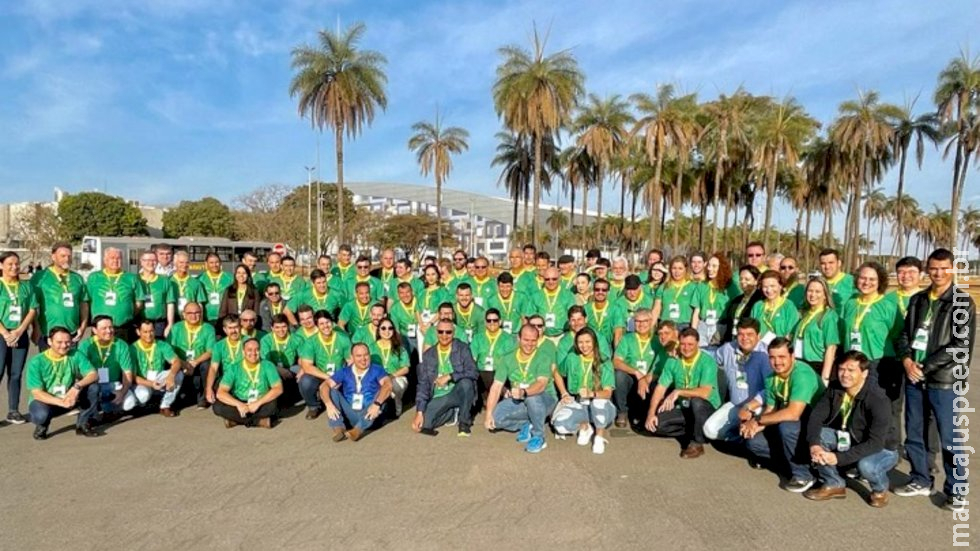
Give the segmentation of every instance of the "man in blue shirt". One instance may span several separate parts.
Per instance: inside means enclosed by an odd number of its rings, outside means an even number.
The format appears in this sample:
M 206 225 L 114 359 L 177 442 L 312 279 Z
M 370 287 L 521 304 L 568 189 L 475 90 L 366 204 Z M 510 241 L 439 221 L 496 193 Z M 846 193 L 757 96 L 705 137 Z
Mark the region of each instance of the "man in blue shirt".
M 741 318 L 736 325 L 736 341 L 728 342 L 715 351 L 715 359 L 725 376 L 725 381 L 728 392 L 728 401 L 724 404 L 706 421 L 703 429 L 706 437 L 711 440 L 734 441 L 739 439 L 739 411 L 742 406 L 754 400 L 762 402 L 765 390 L 764 383 L 771 370 L 765 345 L 760 342 L 760 323 L 755 318 Z
M 357 441 L 369 429 L 379 424 L 385 402 L 392 393 L 391 381 L 384 368 L 379 365 L 371 363 L 370 351 L 365 343 L 357 343 L 351 349 L 352 364 L 346 366 L 328 377 L 325 385 L 321 386 L 321 393 L 328 417 L 328 424 L 333 432 L 333 441 L 338 442 L 348 438 L 352 441 Z M 346 426 L 352 426 L 347 431 Z

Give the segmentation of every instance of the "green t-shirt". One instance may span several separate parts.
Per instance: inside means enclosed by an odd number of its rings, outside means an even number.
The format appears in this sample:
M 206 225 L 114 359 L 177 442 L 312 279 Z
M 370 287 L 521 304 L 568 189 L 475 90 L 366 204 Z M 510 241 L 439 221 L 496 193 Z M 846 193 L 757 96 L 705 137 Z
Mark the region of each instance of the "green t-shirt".
M 418 333 L 418 311 L 417 306 L 418 302 L 415 300 L 408 306 L 396 299 L 389 311 L 389 317 L 394 323 L 398 333 L 403 339 L 412 338 L 416 338 Z
M 485 309 L 489 308 L 491 298 L 497 295 L 498 291 L 496 280 L 492 278 L 488 277 L 481 282 L 474 278 L 472 278 L 467 282 L 471 285 L 474 302 L 479 306 Z
M 518 292 L 523 292 L 529 296 L 533 296 L 542 289 L 538 284 L 536 269 L 530 268 L 524 268 L 518 275 L 511 271 L 510 272 L 514 280 L 514 290 Z
M 397 287 L 403 282 L 409 283 L 412 289 L 412 293 L 413 297 L 417 298 L 421 297 L 424 290 L 424 283 L 419 279 L 410 276 L 407 280 L 402 280 L 397 278 L 392 279 L 386 292 L 386 297 L 394 303 L 401 301 L 398 296 Z
M 516 291 L 512 291 L 510 297 L 506 300 L 502 298 L 498 292 L 491 296 L 488 303 L 488 308 L 495 308 L 500 312 L 501 320 L 501 328 L 503 331 L 513 335 L 517 334 L 522 324 L 522 319 L 529 315 L 533 309 L 530 299 L 525 295 Z M 557 324 L 557 314 L 556 316 L 556 326 Z
M 300 359 L 313 362 L 314 366 L 323 373 L 330 374 L 344 366 L 350 354 L 351 344 L 349 337 L 342 332 L 334 331 L 330 340 L 326 340 L 321 334 L 307 340 L 300 350 Z
M 355 286 L 360 282 L 365 280 L 369 286 L 370 303 L 374 303 L 384 297 L 384 287 L 381 280 L 373 276 L 369 276 L 365 279 L 361 279 L 358 275 L 347 280 L 345 292 L 347 297 L 352 301 L 356 300 Z
M 452 347 L 444 353 L 437 344 L 436 348 L 437 364 L 437 378 L 445 375 L 449 375 L 453 373 L 453 367 L 450 360 Z M 451 392 L 455 385 L 451 378 L 445 386 L 433 386 L 432 393 L 433 398 L 439 398 L 447 395 Z
M 144 318 L 155 321 L 166 320 L 167 316 L 167 305 L 177 303 L 176 299 L 173 294 L 173 286 L 170 280 L 163 276 L 155 274 L 150 280 L 141 279 L 144 289 L 146 293 L 143 298 L 144 307 L 143 314 Z
M 570 330 L 563 334 L 556 346 L 556 366 L 560 366 L 568 355 L 574 354 L 574 339 L 576 335 Z M 600 356 L 604 358 L 612 358 L 611 345 L 603 339 L 599 339 L 599 348 Z
M 373 331 L 372 333 L 373 325 L 369 323 L 358 328 L 356 332 L 351 335 L 351 345 L 360 343 L 369 344 L 376 340 L 376 335 Z
M 625 363 L 629 366 L 645 374 L 650 373 L 652 369 L 657 376 L 660 372 L 656 370 L 657 366 L 657 354 L 653 344 L 659 342 L 656 334 L 651 333 L 650 338 L 641 344 L 641 337 L 636 333 L 629 333 L 624 336 L 616 350 L 615 356 Z
M 779 297 L 774 307 L 770 309 L 764 300 L 758 302 L 754 304 L 751 315 L 760 323 L 760 337 L 765 341 L 777 337 L 790 337 L 794 328 L 799 320 L 799 311 L 793 303 L 785 297 Z
M 900 334 L 904 329 L 904 325 L 908 310 L 908 307 L 911 297 L 920 291 L 918 289 L 906 294 L 899 289 L 888 292 L 896 306 L 896 315 L 884 352 L 884 357 L 895 357 L 895 353 L 894 344 Z
M 627 332 L 633 332 L 635 329 L 633 318 L 637 310 L 642 309 L 652 309 L 654 297 L 641 288 L 640 294 L 635 301 L 629 300 L 625 292 L 615 300 L 615 303 L 620 309 L 624 313 Z
M 321 296 L 316 291 L 312 285 L 307 288 L 303 294 L 296 297 L 296 307 L 290 304 L 290 309 L 295 313 L 301 305 L 309 305 L 315 312 L 324 310 L 335 316 L 344 305 L 344 301 L 341 293 L 336 292 L 328 287 L 327 293 Z
M 566 330 L 568 309 L 576 304 L 574 295 L 560 286 L 554 294 L 550 294 L 544 289 L 536 291 L 532 296 L 531 312 L 527 312 L 526 315 L 533 313 L 543 316 L 545 320 L 545 335 L 551 337 L 558 337 Z M 589 318 L 591 324 L 591 314 Z
M 494 380 L 502 383 L 509 382 L 512 387 L 518 387 L 522 385 L 531 386 L 540 378 L 547 378 L 546 392 L 552 396 L 557 397 L 557 393 L 554 387 L 552 369 L 555 364 L 555 356 L 552 348 L 540 348 L 529 358 L 524 358 L 520 348 L 515 348 L 512 352 L 500 355 L 495 363 Z M 520 353 L 521 358 L 517 358 Z
M 51 267 L 35 274 L 30 282 L 35 292 L 36 304 L 38 308 L 38 322 L 43 333 L 48 334 L 53 327 L 63 327 L 74 333 L 79 328 L 81 320 L 81 304 L 90 301 L 87 287 L 84 280 L 78 273 L 69 272 L 64 276 L 56 275 Z
M 0 286 L 0 325 L 9 330 L 15 330 L 23 321 L 31 310 L 35 309 L 35 296 L 30 284 L 18 281 L 10 286 L 3 280 Z
M 618 327 L 624 327 L 626 322 L 625 312 L 618 305 L 606 300 L 604 309 L 596 309 L 595 302 L 591 301 L 585 305 L 588 326 L 592 328 L 599 336 L 611 346 L 614 339 L 614 329 Z
M 706 284 L 698 285 L 691 305 L 699 310 L 699 319 L 710 324 L 710 320 L 720 320 L 731 298 L 727 290 L 717 290 L 711 282 Z
M 227 388 L 234 397 L 241 401 L 257 400 L 266 394 L 274 387 L 281 384 L 281 380 L 275 365 L 267 361 L 261 361 L 254 371 L 247 370 L 244 361 L 225 368 L 219 385 Z
M 285 340 L 281 341 L 272 333 L 267 333 L 260 341 L 260 354 L 262 359 L 270 362 L 278 367 L 289 367 L 297 364 L 297 359 L 299 351 L 305 340 L 297 333 L 290 333 Z
M 213 349 L 216 339 L 214 328 L 208 324 L 200 324 L 196 330 L 191 330 L 184 320 L 174 325 L 168 337 L 167 341 L 175 351 L 178 357 L 183 361 L 193 361 Z
M 478 369 L 484 371 L 493 371 L 498 357 L 513 351 L 518 344 L 514 336 L 505 332 L 501 329 L 496 336 L 491 337 L 485 329 L 476 333 L 473 338 L 471 345 L 471 351 Z
M 158 340 L 149 348 L 145 348 L 142 341 L 138 341 L 129 346 L 131 354 L 134 359 L 134 375 L 147 379 L 155 379 L 155 377 L 149 377 L 147 372 L 155 372 L 159 373 L 170 370 L 167 364 L 172 364 L 177 357 L 175 351 L 167 342 Z
M 266 286 L 270 283 L 279 283 L 281 296 L 282 300 L 286 302 L 288 307 L 294 312 L 302 302 L 300 302 L 307 293 L 309 286 L 309 281 L 300 276 L 295 275 L 287 281 L 283 273 L 275 274 L 276 275 L 269 274 Z
M 791 286 L 785 289 L 783 294 L 787 297 L 789 301 L 793 303 L 798 310 L 803 310 L 806 306 L 805 285 L 798 282 L 799 281 L 794 281 Z
M 718 367 L 710 354 L 699 351 L 691 366 L 686 368 L 681 358 L 671 358 L 667 360 L 659 379 L 659 384 L 667 388 L 673 387 L 678 390 L 689 390 L 704 386 L 710 386 L 711 390 L 708 399 L 709 403 L 716 408 L 721 406 L 721 402 L 717 382 Z
M 841 272 L 833 280 L 826 280 L 831 293 L 834 307 L 837 311 L 842 311 L 844 305 L 852 298 L 857 296 L 853 277 L 852 275 Z
M 403 368 L 409 367 L 410 363 L 408 352 L 403 344 L 396 353 L 389 346 L 383 349 L 378 343 L 378 341 L 370 341 L 368 344 L 371 355 L 371 359 L 372 363 L 382 366 L 389 375 L 391 375 Z
M 142 303 L 146 294 L 145 287 L 140 279 L 130 272 L 122 272 L 111 276 L 102 271 L 98 271 L 89 275 L 87 283 L 88 293 L 91 300 L 91 318 L 101 315 L 110 316 L 115 327 L 121 327 L 134 320 L 137 301 Z
M 209 272 L 205 271 L 197 276 L 198 281 L 200 282 L 203 289 L 205 301 L 204 305 L 205 309 L 204 316 L 207 321 L 214 321 L 218 319 L 220 310 L 220 303 L 224 292 L 233 282 L 232 276 L 222 271 L 217 277 L 211 275 Z
M 656 299 L 661 302 L 660 321 L 670 320 L 676 323 L 690 323 L 693 315 L 694 300 L 700 286 L 698 282 L 686 281 L 678 285 L 673 282 L 665 283 L 658 288 Z
M 444 281 L 444 284 L 448 291 L 454 296 L 459 285 L 466 282 L 472 286 L 472 279 L 465 269 L 461 273 L 457 274 L 454 270 L 448 281 Z
M 587 366 L 582 356 L 573 353 L 566 356 L 564 360 L 559 366 L 559 373 L 566 379 L 566 388 L 570 394 L 579 395 L 583 387 L 594 392 L 598 390 L 611 390 L 615 388 L 615 377 L 612 363 L 608 358 L 602 361 L 598 369 L 599 373 L 598 389 L 596 387 L 595 374 L 590 361 Z
M 867 304 L 856 297 L 846 303 L 841 314 L 842 326 L 841 341 L 844 345 L 846 350 L 860 350 L 871 360 L 881 359 L 891 345 L 888 338 L 892 329 L 898 308 L 894 295 L 883 295 Z
M 418 304 L 417 307 L 424 318 L 426 311 L 435 318 L 439 305 L 445 302 L 455 302 L 453 297 L 448 293 L 444 287 L 438 286 L 439 287 L 428 288 L 424 289 L 420 294 L 416 295 Z
M 353 300 L 346 303 L 341 310 L 338 321 L 344 326 L 344 330 L 350 335 L 356 334 L 359 329 L 371 323 L 371 318 L 370 311 L 373 304 L 371 301 L 367 305 L 363 305 Z
M 198 303 L 203 309 L 208 299 L 203 286 L 200 280 L 191 276 L 181 279 L 175 274 L 170 277 L 171 289 L 171 294 L 177 306 L 177 318 L 182 319 L 184 307 L 189 303 Z
M 471 341 L 474 334 L 485 329 L 485 310 L 474 303 L 471 303 L 470 309 L 468 314 L 464 313 L 458 303 L 455 303 L 454 308 L 457 325 L 463 329 L 467 335 L 467 342 Z
M 247 339 L 241 337 L 236 344 L 232 344 L 230 340 L 226 337 L 215 343 L 212 348 L 211 365 L 220 365 L 222 369 L 226 369 L 228 366 L 240 363 L 244 360 L 243 351 L 243 346 Z
M 74 383 L 92 372 L 94 368 L 85 355 L 73 350 L 60 360 L 53 360 L 49 351 L 37 354 L 28 362 L 26 370 L 26 384 L 28 391 L 28 403 L 33 402 L 33 390 L 40 390 L 62 399 Z
M 765 404 L 773 406 L 778 410 L 783 409 L 791 402 L 803 402 L 810 406 L 815 405 L 822 395 L 824 390 L 823 384 L 816 372 L 807 365 L 796 361 L 787 379 L 782 379 L 774 373 L 766 377 L 765 386 Z
M 104 384 L 121 382 L 123 373 L 132 373 L 134 366 L 132 354 L 128 344 L 121 339 L 115 337 L 108 346 L 102 346 L 97 343 L 95 336 L 82 341 L 79 345 L 78 349 L 99 372 L 99 383 Z
M 300 325 L 295 328 L 291 333 L 300 339 L 300 349 L 309 340 L 315 338 L 319 334 L 319 330 L 315 327 L 308 329 Z
M 793 331 L 794 339 L 794 352 L 797 358 L 810 362 L 822 362 L 826 351 L 829 346 L 836 346 L 840 344 L 840 322 L 838 314 L 832 309 L 826 309 L 815 313 L 811 316 L 809 311 L 805 311 Z
M 345 281 L 356 276 L 356 269 L 354 263 L 350 263 L 345 266 L 343 266 L 339 263 L 331 267 L 331 275 Z

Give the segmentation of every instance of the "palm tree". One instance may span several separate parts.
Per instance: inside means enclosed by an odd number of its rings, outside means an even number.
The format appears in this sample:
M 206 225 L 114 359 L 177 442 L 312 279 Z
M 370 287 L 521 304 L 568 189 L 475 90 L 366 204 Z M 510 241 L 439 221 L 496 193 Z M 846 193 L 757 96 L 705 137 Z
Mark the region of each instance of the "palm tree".
M 872 221 L 881 221 L 881 234 L 877 243 L 880 256 L 880 249 L 883 237 L 883 230 L 885 223 L 885 218 L 886 214 L 885 210 L 887 198 L 881 188 L 874 188 L 864 195 L 864 215 L 866 218 L 866 234 L 870 240 L 871 232 L 871 225 Z M 870 250 L 867 255 L 870 256 Z
M 612 162 L 623 154 L 628 143 L 626 126 L 635 121 L 629 110 L 629 104 L 617 95 L 601 98 L 594 94 L 589 94 L 587 104 L 580 107 L 572 124 L 572 131 L 577 134 L 576 143 L 586 151 L 596 164 L 598 175 L 597 221 L 602 219 L 602 201 L 603 181 L 611 171 Z
M 961 230 L 962 246 L 964 250 L 967 250 L 972 240 L 980 230 L 980 208 L 971 205 L 961 211 Z
M 790 171 L 795 170 L 802 146 L 814 135 L 820 124 L 808 115 L 800 104 L 793 97 L 787 97 L 781 102 L 772 104 L 758 124 L 758 137 L 755 150 L 755 161 L 759 174 L 765 177 L 767 195 L 763 237 L 763 243 L 769 249 L 772 214 L 772 210 L 776 197 L 776 185 L 780 168 Z
M 545 55 L 546 36 L 543 40 L 535 29 L 532 42 L 533 50 L 529 51 L 515 45 L 505 46 L 498 51 L 504 59 L 497 69 L 497 78 L 492 91 L 495 109 L 499 117 L 503 118 L 504 125 L 513 131 L 530 135 L 534 142 L 534 176 L 532 234 L 532 241 L 536 240 L 538 213 L 543 185 L 542 163 L 544 139 L 555 135 L 561 126 L 566 123 L 584 89 L 584 77 L 571 51 L 563 50 L 550 55 Z
M 889 219 L 892 223 L 893 231 L 898 238 L 893 243 L 892 255 L 897 256 L 907 256 L 908 252 L 908 240 L 914 227 L 915 214 L 918 209 L 918 204 L 914 197 L 905 194 L 900 197 L 896 196 L 888 198 L 885 208 L 890 215 Z
M 857 262 L 857 239 L 851 238 L 858 236 L 860 223 L 860 201 L 866 186 L 870 186 L 874 176 L 881 176 L 880 167 L 883 161 L 889 157 L 895 131 L 891 121 L 901 118 L 901 109 L 893 105 L 880 103 L 878 92 L 873 91 L 859 92 L 858 100 L 851 100 L 841 103 L 839 107 L 839 116 L 831 128 L 831 138 L 844 154 L 848 155 L 853 163 L 851 175 L 851 199 L 848 209 L 845 255 L 847 266 L 854 266 Z
M 954 170 L 951 199 L 951 215 L 950 242 L 955 245 L 958 237 L 959 207 L 971 154 L 975 153 L 978 140 L 970 140 L 971 129 L 976 123 L 978 98 L 980 98 L 980 55 L 970 60 L 969 51 L 962 51 L 959 58 L 955 58 L 940 72 L 934 100 L 938 108 L 938 115 L 941 122 L 950 126 L 951 137 L 944 156 L 948 155 L 950 147 L 955 147 Z
M 492 167 L 500 166 L 504 167 L 498 180 L 498 185 L 503 185 L 514 202 L 512 227 L 515 232 L 518 227 L 518 208 L 522 197 L 525 204 L 525 213 L 524 222 L 527 223 L 527 211 L 526 206 L 530 197 L 530 183 L 532 178 L 533 154 L 527 135 L 498 132 L 496 136 L 498 143 L 495 156 L 491 163 Z
M 322 131 L 324 126 L 332 126 L 335 136 L 337 179 L 338 243 L 344 243 L 344 199 L 343 150 L 344 132 L 352 140 L 359 134 L 363 126 L 372 124 L 377 107 L 386 110 L 387 100 L 385 89 L 387 78 L 384 70 L 387 60 L 382 54 L 371 50 L 359 50 L 357 46 L 367 27 L 359 22 L 342 31 L 319 30 L 319 47 L 305 45 L 293 49 L 291 67 L 297 71 L 291 82 L 289 90 L 291 97 L 299 96 L 298 109 L 300 116 L 310 115 L 311 124 Z
M 411 126 L 414 134 L 408 141 L 409 149 L 415 151 L 422 175 L 427 176 L 431 171 L 435 179 L 437 217 L 442 218 L 442 185 L 452 169 L 451 155 L 459 154 L 468 149 L 467 141 L 469 134 L 465 129 L 458 127 L 443 128 L 437 108 L 434 124 L 423 120 Z M 437 255 L 440 259 L 442 255 L 442 224 L 438 224 L 437 233 Z
M 894 122 L 895 129 L 893 142 L 894 156 L 899 159 L 899 173 L 895 205 L 895 218 L 899 221 L 903 220 L 902 209 L 904 205 L 903 196 L 906 164 L 911 143 L 915 141 L 915 158 L 918 167 L 921 171 L 926 141 L 936 145 L 941 137 L 939 118 L 935 113 L 927 113 L 917 116 L 911 115 L 915 100 L 901 108 L 900 114 Z M 904 244 L 905 234 L 902 230 L 898 235 L 897 251 L 906 251 Z
M 551 211 L 548 217 L 545 221 L 551 232 L 551 235 L 555 235 L 561 237 L 561 231 L 568 225 L 568 217 L 560 207 Z M 555 247 L 554 251 L 557 256 L 561 239 L 555 239 L 554 241 Z

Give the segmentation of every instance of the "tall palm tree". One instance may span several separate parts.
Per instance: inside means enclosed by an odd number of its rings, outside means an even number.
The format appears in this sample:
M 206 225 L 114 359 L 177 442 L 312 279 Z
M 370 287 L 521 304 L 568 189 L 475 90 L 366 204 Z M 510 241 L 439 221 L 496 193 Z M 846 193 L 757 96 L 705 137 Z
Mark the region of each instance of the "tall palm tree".
M 433 172 L 435 182 L 437 217 L 442 218 L 442 186 L 452 169 L 452 155 L 459 154 L 468 149 L 468 141 L 469 133 L 461 127 L 453 127 L 443 128 L 439 113 L 437 108 L 434 124 L 423 120 L 411 126 L 414 133 L 408 141 L 408 147 L 416 153 L 421 172 L 424 177 Z M 437 230 L 437 256 L 441 258 L 442 254 L 442 231 L 443 225 L 439 224 Z
M 951 137 L 945 153 L 948 154 L 950 147 L 955 147 L 954 170 L 951 199 L 951 215 L 950 242 L 955 245 L 958 238 L 959 211 L 961 198 L 971 154 L 975 153 L 976 144 L 979 140 L 970 140 L 971 128 L 975 125 L 980 97 L 980 55 L 971 59 L 968 51 L 962 51 L 959 57 L 952 59 L 939 75 L 934 100 L 938 108 L 938 115 L 941 122 L 950 126 Z M 974 148 L 970 147 L 972 141 Z
M 577 112 L 572 124 L 572 131 L 577 134 L 576 143 L 586 151 L 596 164 L 598 173 L 597 222 L 602 220 L 602 201 L 603 182 L 610 172 L 613 160 L 622 155 L 628 142 L 626 126 L 634 122 L 628 102 L 621 100 L 619 94 L 603 98 L 589 93 L 586 105 L 581 106 Z
M 502 166 L 502 171 L 498 181 L 498 185 L 503 185 L 514 202 L 512 226 L 512 230 L 516 231 L 518 227 L 518 209 L 522 197 L 526 206 L 530 198 L 530 183 L 532 179 L 533 161 L 533 153 L 531 144 L 526 135 L 503 132 L 498 132 L 496 136 L 498 143 L 495 156 L 491 163 L 491 167 Z M 525 213 L 525 226 L 528 218 Z
M 570 50 L 562 50 L 550 55 L 545 55 L 547 37 L 541 38 L 535 28 L 531 52 L 516 45 L 505 46 L 498 51 L 504 59 L 496 69 L 497 77 L 492 92 L 496 113 L 503 119 L 504 125 L 513 131 L 530 135 L 534 142 L 534 182 L 533 197 L 532 242 L 537 240 L 538 213 L 544 178 L 542 172 L 543 148 L 545 137 L 555 136 L 560 127 L 566 123 L 579 98 L 584 93 L 584 76 Z
M 845 259 L 848 266 L 856 266 L 858 251 L 858 239 L 852 239 L 860 234 L 860 203 L 865 187 L 871 185 L 873 176 L 881 174 L 879 168 L 883 160 L 889 157 L 895 131 L 891 121 L 901 118 L 901 109 L 896 106 L 879 102 L 879 94 L 872 90 L 867 92 L 859 92 L 858 100 L 849 100 L 840 104 L 838 117 L 831 129 L 831 139 L 836 142 L 841 151 L 849 156 L 854 163 L 851 181 L 851 201 L 848 208 L 848 224 L 846 234 Z
M 915 142 L 915 158 L 917 166 L 921 171 L 926 141 L 936 145 L 941 137 L 939 118 L 935 113 L 926 113 L 915 117 L 912 112 L 916 100 L 914 100 L 903 107 L 894 122 L 895 131 L 892 145 L 895 157 L 899 159 L 899 173 L 894 215 L 896 220 L 901 223 L 903 216 L 902 210 L 903 206 L 905 172 L 909 149 L 913 141 Z M 897 237 L 897 251 L 906 251 L 904 244 L 905 238 L 905 231 L 899 231 Z
M 776 185 L 780 169 L 791 171 L 796 169 L 802 147 L 815 133 L 820 124 L 807 114 L 801 105 L 793 97 L 787 97 L 783 101 L 771 104 L 769 108 L 758 124 L 758 137 L 755 149 L 755 162 L 765 179 L 767 195 L 763 237 L 764 245 L 769 249 L 773 205 L 776 198 Z
M 388 60 L 376 51 L 358 49 L 358 44 L 366 31 L 366 26 L 359 22 L 342 31 L 319 30 L 319 46 L 300 46 L 292 50 L 292 68 L 297 71 L 291 82 L 289 90 L 291 98 L 298 96 L 298 111 L 301 116 L 310 115 L 311 124 L 322 131 L 324 126 L 332 127 L 335 135 L 337 178 L 338 243 L 345 243 L 343 148 L 344 133 L 351 140 L 360 134 L 363 126 L 372 124 L 377 109 L 387 109 L 387 99 L 385 88 L 387 77 L 383 69 Z
M 961 239 L 963 250 L 968 250 L 970 244 L 972 240 L 980 231 L 980 208 L 971 205 L 963 209 L 961 213 Z
M 549 228 L 552 235 L 558 236 L 560 237 L 562 230 L 568 225 L 568 217 L 560 207 L 551 211 L 545 222 Z M 553 243 L 555 246 L 554 252 L 557 256 L 561 239 L 554 239 Z

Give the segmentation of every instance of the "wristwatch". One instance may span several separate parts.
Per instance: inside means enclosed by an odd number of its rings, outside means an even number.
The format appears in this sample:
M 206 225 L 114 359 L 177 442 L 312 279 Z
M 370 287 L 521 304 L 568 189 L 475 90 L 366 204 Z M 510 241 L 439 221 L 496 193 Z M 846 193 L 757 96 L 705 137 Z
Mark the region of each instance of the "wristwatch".
M 82 389 L 82 388 L 78 383 L 76 383 L 72 385 L 75 390 L 81 391 Z
M 372 403 L 379 408 L 379 409 L 383 407 L 383 403 L 379 403 L 375 401 L 375 402 Z

